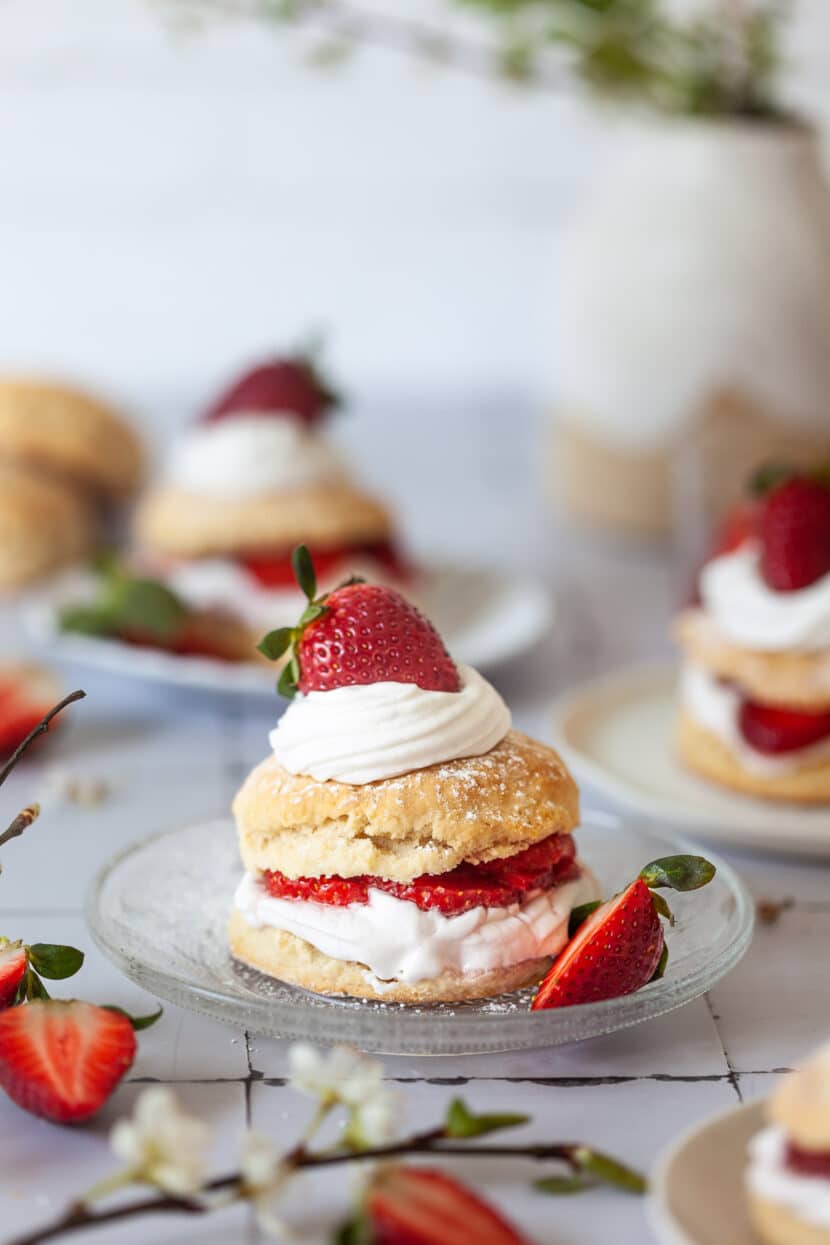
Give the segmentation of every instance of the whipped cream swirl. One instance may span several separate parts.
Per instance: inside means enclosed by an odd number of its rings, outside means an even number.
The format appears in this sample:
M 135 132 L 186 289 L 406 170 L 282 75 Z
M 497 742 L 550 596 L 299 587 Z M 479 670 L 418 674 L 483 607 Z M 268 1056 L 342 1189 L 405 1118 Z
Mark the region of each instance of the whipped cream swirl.
M 364 964 L 378 980 L 410 982 L 433 979 L 448 971 L 468 975 L 509 967 L 531 959 L 555 955 L 567 941 L 569 915 L 574 907 L 599 897 L 598 883 L 587 870 L 579 878 L 526 898 L 523 902 L 500 908 L 477 907 L 451 917 L 433 909 L 422 911 L 416 904 L 371 887 L 367 903 L 338 906 L 270 896 L 261 883 L 246 873 L 236 892 L 234 904 L 250 925 L 287 931 L 303 939 L 331 958 Z
M 269 736 L 276 760 L 292 773 L 307 775 L 320 781 L 332 779 L 357 786 L 458 758 L 478 756 L 489 751 L 505 736 L 511 725 L 511 713 L 493 686 L 471 667 L 458 665 L 462 686 L 459 692 L 430 691 L 409 683 L 389 682 L 350 686 L 297 696 Z
M 682 668 L 680 693 L 683 707 L 693 720 L 724 743 L 745 771 L 764 777 L 782 776 L 796 771 L 807 765 L 830 757 L 830 738 L 810 745 L 778 754 L 766 754 L 755 749 L 745 738 L 740 728 L 741 694 L 734 686 L 721 682 L 705 668 L 689 663 Z
M 343 467 L 334 449 L 316 433 L 289 413 L 264 416 L 243 414 L 192 427 L 173 446 L 166 468 L 166 479 L 170 484 L 192 493 L 228 499 L 249 497 L 335 481 L 343 477 Z
M 760 570 L 760 552 L 756 544 L 746 543 L 733 552 L 713 559 L 703 568 L 700 578 L 700 590 L 704 607 L 725 639 L 752 649 L 764 651 L 810 651 L 830 646 L 830 573 L 806 588 L 790 592 L 776 592 L 765 583 Z
M 801 1173 L 786 1166 L 787 1137 L 781 1128 L 769 1127 L 752 1137 L 749 1146 L 749 1163 L 746 1173 L 746 1183 L 749 1190 L 757 1196 L 785 1208 L 798 1219 L 830 1231 L 830 1180 L 823 1177 Z

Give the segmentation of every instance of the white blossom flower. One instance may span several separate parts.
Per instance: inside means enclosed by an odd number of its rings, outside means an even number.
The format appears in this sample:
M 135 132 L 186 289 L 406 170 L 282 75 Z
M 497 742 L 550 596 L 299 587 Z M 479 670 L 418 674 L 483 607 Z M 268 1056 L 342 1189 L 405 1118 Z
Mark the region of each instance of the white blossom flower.
M 297 1089 L 317 1099 L 324 1110 L 341 1103 L 349 1110 L 349 1117 L 344 1136 L 346 1143 L 358 1149 L 383 1144 L 391 1136 L 395 1102 L 395 1096 L 384 1087 L 382 1066 L 349 1047 L 339 1046 L 324 1054 L 306 1044 L 295 1044 L 290 1051 L 291 1084 Z
M 281 1158 L 268 1138 L 250 1131 L 245 1138 L 241 1159 L 242 1183 L 253 1205 L 259 1225 L 269 1235 L 279 1238 L 289 1235 L 286 1226 L 275 1214 L 274 1209 L 277 1200 L 290 1174 L 283 1165 Z
M 173 1195 L 191 1194 L 200 1187 L 204 1179 L 207 1149 L 210 1139 L 210 1131 L 205 1124 L 182 1111 L 173 1093 L 165 1087 L 153 1087 L 143 1092 L 136 1101 L 132 1118 L 120 1121 L 114 1127 L 110 1136 L 111 1148 L 127 1165 L 134 1179 L 152 1184 Z

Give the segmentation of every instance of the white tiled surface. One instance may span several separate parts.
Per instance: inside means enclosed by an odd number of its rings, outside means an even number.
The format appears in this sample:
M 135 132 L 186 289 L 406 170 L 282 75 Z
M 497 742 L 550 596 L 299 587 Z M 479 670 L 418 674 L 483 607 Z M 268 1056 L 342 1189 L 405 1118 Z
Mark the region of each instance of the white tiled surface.
M 788 1068 L 830 1030 L 826 986 L 830 911 L 827 869 L 819 864 L 772 862 L 746 855 L 733 858 L 756 896 L 796 898 L 774 927 L 761 927 L 744 962 L 705 999 L 646 1025 L 580 1045 L 551 1050 L 469 1058 L 387 1057 L 384 1072 L 396 1083 L 411 1126 L 433 1120 L 454 1093 L 463 1092 L 476 1107 L 523 1109 L 533 1116 L 532 1136 L 585 1138 L 648 1167 L 664 1143 L 695 1121 L 740 1099 L 764 1094 L 780 1069 Z M 4 851 L 2 932 L 40 940 L 65 940 L 84 947 L 88 958 L 72 989 L 92 1001 L 112 1001 L 137 1012 L 153 1009 L 154 1000 L 120 976 L 92 946 L 81 916 L 82 895 L 92 873 L 106 856 L 143 834 L 225 810 L 246 767 L 259 757 L 277 705 L 193 697 L 182 700 L 139 684 L 111 682 L 99 676 L 82 680 L 90 696 L 45 750 L 3 788 L 2 804 L 9 813 L 38 792 L 50 767 L 67 765 L 76 774 L 112 782 L 111 797 L 95 809 L 48 805 L 38 825 Z M 285 1086 L 286 1045 L 235 1030 L 169 1006 L 160 1024 L 140 1037 L 140 1053 L 126 1083 L 101 1118 L 74 1132 L 49 1127 L 0 1100 L 0 1240 L 33 1226 L 67 1195 L 91 1183 L 107 1168 L 106 1129 L 143 1080 L 172 1081 L 199 1111 L 218 1121 L 221 1135 L 216 1171 L 227 1167 L 246 1119 L 289 1144 L 308 1106 Z M 474 474 L 445 503 L 482 515 L 478 530 L 450 522 L 451 542 L 460 555 L 471 550 L 536 569 L 556 586 L 561 611 L 557 634 L 530 655 L 493 674 L 522 728 L 544 735 L 549 700 L 556 691 L 597 669 L 663 649 L 672 591 L 669 568 L 655 555 L 604 549 L 557 533 L 544 517 L 534 490 L 523 490 L 512 525 L 498 524 L 484 505 L 485 486 Z M 529 1169 L 495 1162 L 485 1171 L 466 1162 L 461 1171 L 487 1189 L 537 1242 L 550 1240 L 554 1215 L 559 1245 L 580 1245 L 587 1240 L 632 1245 L 651 1239 L 639 1201 L 602 1192 L 553 1202 L 528 1190 Z M 294 1217 L 304 1214 L 304 1241 L 323 1241 L 328 1220 L 345 1204 L 348 1181 L 306 1179 L 288 1207 Z M 242 1213 L 199 1224 L 200 1239 L 254 1241 L 257 1231 Z M 515 466 L 532 457 L 531 421 L 526 411 L 514 432 Z M 449 522 L 437 501 L 413 531 L 416 542 Z M 153 1238 L 178 1240 L 189 1227 L 171 1220 L 152 1223 Z M 141 1228 L 120 1227 L 98 1234 L 102 1241 L 144 1241 Z M 465 432 L 463 413 L 455 423 L 460 442 L 448 455 L 461 455 Z M 14 640 L 14 619 L 6 618 L 6 632 Z

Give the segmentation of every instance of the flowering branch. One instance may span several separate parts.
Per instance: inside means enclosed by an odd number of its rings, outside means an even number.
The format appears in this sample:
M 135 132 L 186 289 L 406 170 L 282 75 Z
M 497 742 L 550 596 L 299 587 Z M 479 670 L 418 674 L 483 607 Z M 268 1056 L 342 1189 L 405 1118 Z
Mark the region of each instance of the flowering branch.
M 317 1107 L 311 1123 L 296 1147 L 279 1156 L 266 1137 L 248 1134 L 239 1171 L 210 1180 L 203 1179 L 204 1152 L 209 1133 L 203 1124 L 182 1112 L 169 1090 L 158 1086 L 144 1092 L 137 1101 L 133 1117 L 116 1124 L 111 1137 L 113 1149 L 128 1165 L 73 1203 L 57 1221 L 10 1241 L 8 1245 L 40 1245 L 57 1237 L 136 1216 L 163 1213 L 201 1215 L 244 1200 L 253 1202 L 261 1228 L 279 1236 L 283 1226 L 274 1215 L 273 1204 L 293 1174 L 301 1170 L 345 1164 L 382 1162 L 387 1173 L 389 1161 L 409 1155 L 457 1156 L 490 1158 L 516 1157 L 564 1164 L 568 1175 L 550 1175 L 534 1183 L 534 1189 L 548 1193 L 574 1192 L 602 1182 L 628 1192 L 642 1193 L 646 1186 L 641 1176 L 616 1160 L 579 1143 L 470 1146 L 458 1143 L 528 1122 L 526 1116 L 515 1114 L 475 1115 L 460 1098 L 452 1102 L 441 1125 L 398 1141 L 385 1140 L 391 1120 L 392 1096 L 383 1084 L 381 1066 L 345 1048 L 335 1048 L 327 1057 L 302 1044 L 291 1049 L 292 1085 L 316 1099 Z M 310 1141 L 323 1122 L 337 1106 L 346 1110 L 346 1127 L 335 1147 L 310 1149 Z M 97 1211 L 93 1203 L 133 1184 L 150 1184 L 161 1190 L 158 1195 Z M 372 1182 L 354 1221 L 371 1224 Z M 441 1175 L 444 1185 L 460 1199 L 480 1205 L 470 1192 Z M 424 1169 L 402 1169 L 411 1185 L 425 1178 Z

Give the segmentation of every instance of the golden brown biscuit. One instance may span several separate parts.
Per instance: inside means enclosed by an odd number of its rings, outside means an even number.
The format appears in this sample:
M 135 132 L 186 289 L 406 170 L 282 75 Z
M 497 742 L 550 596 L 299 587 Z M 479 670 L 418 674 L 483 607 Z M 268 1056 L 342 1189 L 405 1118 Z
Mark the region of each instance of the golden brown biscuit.
M 830 759 L 811 762 L 794 771 L 775 775 L 761 775 L 749 772 L 739 762 L 728 747 L 714 734 L 694 721 L 688 713 L 682 712 L 678 722 L 676 740 L 678 755 L 683 763 L 698 774 L 721 785 L 749 795 L 777 800 L 810 804 L 822 804 L 830 802 Z
M 703 610 L 692 609 L 682 612 L 674 624 L 674 635 L 690 661 L 706 668 L 718 677 L 727 679 L 739 685 L 751 699 L 767 704 L 818 712 L 830 709 L 830 649 L 807 652 L 790 651 L 766 652 L 741 648 L 724 638 Z
M 35 580 L 49 572 L 86 556 L 93 546 L 93 520 L 87 504 L 76 491 L 57 480 L 23 468 L 0 465 L 0 590 L 12 589 Z
M 759 1239 L 767 1245 L 830 1245 L 830 1230 L 798 1218 L 787 1208 L 750 1192 L 749 1197 L 750 1217 Z
M 0 459 L 24 463 L 70 481 L 103 497 L 117 499 L 131 494 L 138 485 L 142 469 L 142 452 L 140 442 L 131 428 L 118 414 L 86 393 L 60 385 L 20 379 L 0 381 Z
M 767 1116 L 771 1123 L 782 1128 L 788 1137 L 805 1150 L 830 1151 L 830 1042 L 817 1051 L 803 1064 L 779 1083 L 767 1106 Z
M 331 958 L 293 934 L 271 928 L 257 928 L 249 925 L 240 912 L 234 911 L 231 918 L 229 934 L 232 953 L 239 960 L 273 977 L 317 993 L 355 996 L 374 1000 L 412 1004 L 430 1004 L 442 1002 L 456 1002 L 499 995 L 539 981 L 551 963 L 549 958 L 530 960 L 511 967 L 470 975 L 446 971 L 438 977 L 413 983 L 398 982 L 382 983 L 365 967 L 353 961 L 342 961 Z
M 165 485 L 151 491 L 140 504 L 134 524 L 137 543 L 149 551 L 179 558 L 286 550 L 302 542 L 319 549 L 385 540 L 393 531 L 389 512 L 379 501 L 346 484 L 330 484 L 242 499 L 220 499 L 185 492 Z
M 345 877 L 366 874 L 398 881 L 450 871 L 463 861 L 478 863 L 512 855 L 552 834 L 571 831 L 579 817 L 579 790 L 556 751 L 512 729 L 498 745 L 483 756 L 449 761 L 399 776 L 359 786 L 290 774 L 271 755 L 251 772 L 234 801 L 242 858 L 250 873 L 273 869 L 292 877 L 334 874 Z

